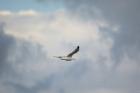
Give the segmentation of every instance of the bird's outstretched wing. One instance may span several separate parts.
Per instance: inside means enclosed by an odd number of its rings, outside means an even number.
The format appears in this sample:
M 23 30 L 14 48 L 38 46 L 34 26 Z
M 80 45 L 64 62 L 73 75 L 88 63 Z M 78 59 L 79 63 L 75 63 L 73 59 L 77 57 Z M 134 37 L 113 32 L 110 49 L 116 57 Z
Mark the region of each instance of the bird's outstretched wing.
M 79 50 L 79 46 L 77 46 L 77 48 L 69 54 L 68 53 L 67 57 L 72 57 L 73 55 L 74 54 L 78 52 Z

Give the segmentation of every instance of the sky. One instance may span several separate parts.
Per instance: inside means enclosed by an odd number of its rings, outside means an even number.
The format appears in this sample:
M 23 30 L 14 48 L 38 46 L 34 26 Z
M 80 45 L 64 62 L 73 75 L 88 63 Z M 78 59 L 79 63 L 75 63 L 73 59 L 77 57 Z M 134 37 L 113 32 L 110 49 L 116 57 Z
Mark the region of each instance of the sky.
M 74 0 L 0 0 L 0 93 L 140 93 L 140 41 L 140 30 L 140 20 L 139 16 L 140 16 L 139 6 L 140 2 L 139 0 Z M 77 47 L 78 44 L 80 47 L 80 51 L 73 56 L 76 60 L 69 62 L 64 61 L 54 58 L 53 56 L 65 55 Z

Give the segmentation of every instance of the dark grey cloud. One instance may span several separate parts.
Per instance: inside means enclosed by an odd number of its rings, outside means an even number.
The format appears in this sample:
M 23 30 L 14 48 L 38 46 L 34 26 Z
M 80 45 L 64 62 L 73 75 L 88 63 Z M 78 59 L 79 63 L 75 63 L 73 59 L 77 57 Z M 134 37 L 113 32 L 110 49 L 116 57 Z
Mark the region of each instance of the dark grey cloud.
M 140 47 L 140 43 L 138 41 L 140 40 L 139 35 L 140 35 L 139 31 L 140 27 L 139 28 L 140 22 L 139 18 L 140 12 L 137 10 L 140 9 L 139 5 L 140 1 L 136 0 L 133 1 L 129 0 L 125 0 L 119 1 L 121 0 L 116 1 L 112 0 L 108 0 L 108 2 L 100 3 L 99 6 L 103 13 L 104 17 L 112 23 L 114 24 L 115 23 L 120 25 L 120 30 L 118 34 L 114 35 L 114 44 L 112 49 L 113 57 L 117 60 L 119 61 L 120 60 L 125 56 L 122 55 L 127 54 L 130 58 L 137 59 L 138 56 L 139 58 L 139 53 L 138 51 Z
M 14 37 L 13 39 L 11 36 L 5 34 L 4 30 L 5 24 L 6 23 L 2 22 L 0 24 L 0 74 L 2 75 L 4 70 L 10 68 L 8 67 L 9 65 L 7 63 L 7 59 L 8 51 L 10 50 L 11 46 L 13 46 L 15 43 Z
M 34 69 L 36 68 L 35 72 L 32 67 L 34 67 L 31 65 L 38 64 L 45 61 L 47 62 L 46 57 L 47 59 L 47 53 L 44 51 L 42 46 L 32 42 L 32 43 L 28 41 L 24 40 L 17 39 L 14 37 L 10 35 L 6 34 L 5 27 L 6 29 L 6 23 L 2 22 L 0 24 L 0 83 L 1 89 L 0 87 L 0 92 L 9 93 L 10 93 L 10 90 L 11 89 L 18 93 L 18 92 L 25 93 L 36 93 L 35 90 L 36 89 L 28 88 L 27 86 L 29 81 L 30 82 L 36 82 L 39 80 L 37 79 L 33 79 L 38 77 L 37 74 L 38 73 L 40 73 L 36 70 L 40 68 L 41 67 L 35 67 Z M 10 87 L 10 89 L 8 88 Z

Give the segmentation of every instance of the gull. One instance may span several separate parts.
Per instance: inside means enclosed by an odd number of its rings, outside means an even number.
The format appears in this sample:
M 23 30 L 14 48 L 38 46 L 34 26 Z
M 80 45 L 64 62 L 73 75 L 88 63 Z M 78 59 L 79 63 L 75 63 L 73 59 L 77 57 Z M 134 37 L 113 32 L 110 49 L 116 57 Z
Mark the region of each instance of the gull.
M 79 46 L 76 46 L 78 47 L 66 56 L 53 56 L 60 59 L 60 60 L 71 61 L 76 59 L 72 58 L 73 55 L 79 51 Z

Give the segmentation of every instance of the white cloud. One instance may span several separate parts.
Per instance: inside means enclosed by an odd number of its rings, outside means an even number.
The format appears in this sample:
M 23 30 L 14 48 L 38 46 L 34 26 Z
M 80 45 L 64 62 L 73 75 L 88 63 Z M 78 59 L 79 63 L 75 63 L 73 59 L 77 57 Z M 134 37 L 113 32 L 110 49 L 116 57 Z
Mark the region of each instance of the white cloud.
M 29 11 L 19 11 L 17 14 L 21 16 L 36 16 L 40 13 L 35 12 L 37 11 L 31 10 L 27 10 Z
M 88 42 L 93 42 L 92 46 L 93 45 L 95 45 L 97 48 L 96 44 L 100 46 L 101 43 L 109 48 L 111 47 L 111 42 L 107 40 L 108 44 L 107 44 L 104 42 L 100 42 L 100 40 L 102 36 L 100 32 L 99 31 L 100 24 L 105 23 L 101 20 L 99 20 L 97 24 L 97 22 L 89 21 L 84 21 L 70 15 L 65 11 L 55 11 L 57 12 L 50 14 L 52 15 L 44 15 L 43 17 L 43 14 L 39 16 L 34 17 L 30 17 L 30 15 L 28 18 L 23 16 L 19 18 L 16 22 L 14 22 L 18 17 L 11 18 L 7 23 L 7 29 L 6 27 L 7 32 L 5 33 L 12 35 L 17 38 L 22 39 L 24 39 L 30 41 L 35 42 L 48 47 L 48 51 L 50 55 L 54 55 L 56 50 L 57 49 L 57 51 L 60 47 L 61 49 L 65 47 L 62 44 L 62 43 L 67 45 L 64 45 L 66 46 L 70 44 L 77 45 L 77 44 L 84 45 L 90 43 Z M 62 50 L 59 54 L 64 53 L 65 50 Z M 57 46 L 58 48 L 54 48 Z M 106 40 L 107 39 L 103 40 L 106 41 Z M 52 50 L 53 48 L 54 50 L 54 51 Z M 39 14 L 38 12 L 37 14 Z M 27 12 L 28 14 L 28 11 Z
M 16 12 L 9 11 L 7 10 L 4 10 L 0 11 L 0 16 L 38 16 L 40 13 L 33 10 L 23 10 Z
M 45 36 L 47 39 L 52 33 L 53 37 L 55 35 L 56 37 L 55 33 L 59 33 L 56 35 L 59 35 L 65 39 L 66 40 L 71 41 L 75 40 L 78 41 L 82 41 L 82 40 L 84 41 L 88 39 L 92 36 L 93 39 L 96 38 L 94 39 L 98 38 L 98 26 L 94 23 L 83 22 L 79 22 L 79 20 L 74 19 L 65 14 L 63 15 L 59 15 L 59 12 L 58 14 L 52 15 L 50 16 L 54 16 L 54 19 L 49 22 L 48 23 L 49 20 L 48 20 L 43 21 L 43 19 L 39 17 L 33 19 L 29 21 L 26 18 L 24 22 L 29 22 L 31 23 L 23 24 L 19 24 L 20 27 L 17 27 L 22 29 L 15 29 L 9 28 L 9 30 L 21 30 L 19 31 L 9 31 L 9 33 L 11 33 L 12 35 L 12 33 L 16 36 L 20 38 L 20 37 L 22 38 L 26 38 L 26 39 L 31 37 L 33 38 L 37 38 L 35 37 L 39 38 L 44 37 L 45 32 L 47 36 L 48 34 L 48 37 Z M 36 19 L 40 19 L 41 21 L 37 22 L 39 21 Z M 48 19 L 48 16 L 46 16 L 46 19 Z M 21 36 L 15 35 L 18 34 Z M 21 20 L 22 22 L 22 17 Z M 22 34 L 19 33 L 24 33 Z M 46 22 L 44 21 L 46 21 L 48 22 Z M 23 18 L 24 20 L 24 17 Z M 34 20 L 36 21 L 33 21 Z
M 0 16 L 8 16 L 12 14 L 10 11 L 0 11 Z

